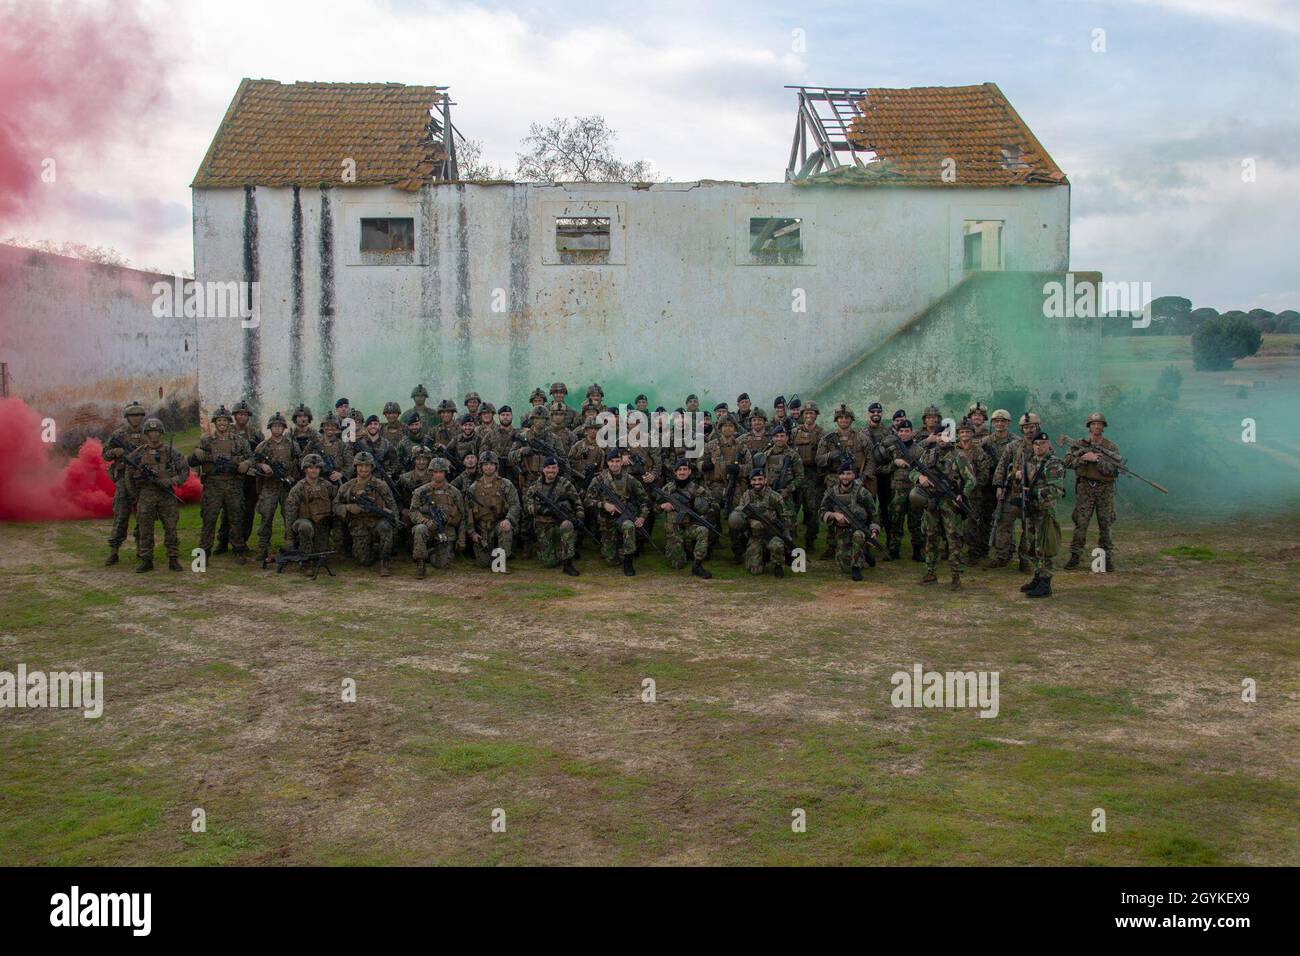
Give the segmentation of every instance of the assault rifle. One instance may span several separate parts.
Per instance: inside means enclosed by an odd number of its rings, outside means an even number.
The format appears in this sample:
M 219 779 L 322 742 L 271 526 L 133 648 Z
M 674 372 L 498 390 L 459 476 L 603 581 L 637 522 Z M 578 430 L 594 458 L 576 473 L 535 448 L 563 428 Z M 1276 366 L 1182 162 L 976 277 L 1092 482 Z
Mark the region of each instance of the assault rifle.
M 852 528 L 864 534 L 868 544 L 878 550 L 884 550 L 877 540 L 876 533 L 872 531 L 872 526 L 864 522 L 855 515 L 850 506 L 851 502 L 847 504 L 835 492 L 830 492 L 829 497 L 836 506 L 836 510 L 843 514 Z
M 786 547 L 787 555 L 795 549 L 795 541 L 789 530 L 784 525 L 769 518 L 756 508 L 754 504 L 750 503 L 745 505 L 741 512 L 745 517 L 758 521 L 772 534 L 780 538 Z
M 773 489 L 779 493 L 783 488 L 790 466 L 792 451 L 788 450 L 784 453 L 782 468 L 773 484 Z
M 721 537 L 721 532 L 691 506 L 689 499 L 683 495 L 677 495 L 660 488 L 652 486 L 648 489 L 657 500 L 671 504 L 674 510 L 689 517 L 712 534 Z
M 729 516 L 733 508 L 737 481 L 737 475 L 730 473 L 730 469 L 734 466 L 738 469 L 739 465 L 738 461 L 727 466 L 728 474 L 724 489 L 723 515 Z
M 579 532 L 591 538 L 591 534 L 587 529 L 582 521 L 578 520 L 575 514 L 564 506 L 563 503 L 545 495 L 535 488 L 531 488 L 529 492 L 532 498 L 537 501 L 546 512 L 558 521 L 568 521 Z
M 397 528 L 400 524 L 397 515 L 393 512 L 383 507 L 377 503 L 366 494 L 362 494 L 355 497 L 350 503 L 359 505 L 365 512 L 377 515 L 387 520 Z
M 614 491 L 607 481 L 602 478 L 593 482 L 593 487 L 597 487 L 599 494 L 618 510 L 622 519 L 632 521 L 636 533 L 647 542 L 653 545 L 651 537 L 644 527 L 639 527 L 634 523 L 639 516 L 628 503 Z
M 446 457 L 452 466 L 452 471 L 453 475 L 460 473 L 464 470 L 464 463 L 463 456 L 458 456 L 445 444 L 437 444 L 434 449 L 442 457 Z
M 526 437 L 517 432 L 511 440 L 527 447 L 535 448 L 544 455 L 555 458 L 561 474 L 573 481 L 581 480 L 572 467 L 566 454 L 558 450 L 543 438 L 538 435 L 531 434 Z
M 447 542 L 446 525 L 446 516 L 441 507 L 426 493 L 420 497 L 422 503 L 416 504 L 416 510 L 422 514 L 432 519 L 435 523 L 439 543 Z
M 144 463 L 142 459 L 136 458 L 148 448 L 148 444 L 141 444 L 135 452 L 127 455 L 123 460 L 136 470 L 138 474 L 155 482 L 161 481 L 161 477 L 156 469 Z M 183 504 L 183 500 L 176 491 L 174 485 L 169 482 L 168 489 L 175 499 Z M 169 464 L 171 455 L 171 447 L 169 444 L 168 454 Z
M 958 514 L 964 518 L 969 516 L 970 510 L 964 496 L 951 485 L 938 471 L 927 466 L 923 463 L 899 442 L 896 446 L 900 456 L 906 461 L 911 468 L 915 468 L 929 481 L 934 492 L 949 500 Z
M 319 570 L 323 569 L 329 576 L 333 576 L 328 561 L 329 557 L 336 553 L 332 550 L 308 553 L 297 551 L 282 551 L 275 556 L 264 559 L 263 564 L 264 568 L 273 562 L 276 566 L 276 574 L 282 573 L 287 564 L 296 564 L 301 568 L 309 569 L 309 577 L 315 578 Z
M 393 495 L 395 501 L 401 501 L 402 497 L 398 483 L 387 471 L 384 465 L 382 456 L 372 453 L 372 457 L 374 460 L 373 470 L 375 475 L 388 486 Z
M 1061 434 L 1058 438 L 1058 446 L 1064 447 L 1067 445 L 1081 451 L 1091 451 L 1107 459 L 1121 472 L 1144 482 L 1159 491 L 1167 494 L 1168 490 L 1162 486 L 1138 474 L 1127 467 L 1121 457 L 1103 447 L 1092 445 L 1084 441 L 1074 439 Z
M 294 482 L 286 465 L 272 458 L 264 452 L 256 452 L 254 455 L 254 461 L 259 464 L 266 464 L 270 467 L 273 477 L 282 482 L 288 487 L 292 487 Z

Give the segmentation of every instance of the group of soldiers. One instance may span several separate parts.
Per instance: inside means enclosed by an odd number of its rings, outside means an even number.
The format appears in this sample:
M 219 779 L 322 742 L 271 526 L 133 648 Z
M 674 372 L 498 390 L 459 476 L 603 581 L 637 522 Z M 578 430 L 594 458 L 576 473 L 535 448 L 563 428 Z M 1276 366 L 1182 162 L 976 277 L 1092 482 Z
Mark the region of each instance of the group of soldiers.
M 202 479 L 200 548 L 207 554 L 230 552 L 244 565 L 257 516 L 256 559 L 266 567 L 277 513 L 284 519 L 284 554 L 305 558 L 340 551 L 388 577 L 395 554 L 410 553 L 417 579 L 464 556 L 487 568 L 498 557 L 532 553 L 545 565 L 574 576 L 584 539 L 630 576 L 659 519 L 665 523 L 664 551 L 670 566 L 709 579 L 705 563 L 725 536 L 733 558 L 751 573 L 782 576 L 795 555 L 802 523 L 804 556 L 812 557 L 821 527 L 828 529 L 823 558 L 857 581 L 877 560 L 900 560 L 906 531 L 913 560 L 926 565 L 920 584 L 936 583 L 940 561 L 948 561 L 955 590 L 968 566 L 1007 567 L 1015 551 L 1020 571 L 1034 575 L 1021 589 L 1031 597 L 1048 597 L 1061 535 L 1055 512 L 1068 468 L 1076 471 L 1076 503 L 1068 569 L 1078 566 L 1092 514 L 1096 514 L 1106 570 L 1113 570 L 1114 485 L 1120 460 L 1100 412 L 1087 417 L 1088 434 L 1059 459 L 1036 414 L 1025 412 L 1014 435 L 1009 412 L 975 403 L 946 428 L 938 406 L 926 406 L 916 424 L 900 409 L 886 423 L 882 404 L 872 402 L 862 427 L 848 404 L 835 405 L 824 427 L 817 402 L 776 397 L 771 416 L 745 394 L 705 412 L 694 394 L 672 413 L 637 395 L 632 407 L 648 421 L 668 426 L 703 421 L 703 454 L 650 444 L 610 447 L 600 440 L 608 409 L 600 385 L 591 385 L 579 410 L 568 403 L 565 383 L 555 382 L 548 393 L 536 388 L 518 425 L 510 405 L 495 407 L 470 391 L 460 408 L 450 398 L 430 407 L 426 388 L 416 385 L 409 409 L 389 401 L 379 415 L 364 416 L 344 397 L 318 425 L 306 405 L 271 415 L 261 432 L 246 400 L 212 412 L 210 428 L 187 459 L 164 443 L 164 426 L 133 402 L 103 452 L 117 486 L 108 564 L 117 563 L 133 507 L 137 513 L 138 571 L 152 571 L 154 522 L 161 519 L 170 569 L 179 571 L 176 487 L 196 468 Z

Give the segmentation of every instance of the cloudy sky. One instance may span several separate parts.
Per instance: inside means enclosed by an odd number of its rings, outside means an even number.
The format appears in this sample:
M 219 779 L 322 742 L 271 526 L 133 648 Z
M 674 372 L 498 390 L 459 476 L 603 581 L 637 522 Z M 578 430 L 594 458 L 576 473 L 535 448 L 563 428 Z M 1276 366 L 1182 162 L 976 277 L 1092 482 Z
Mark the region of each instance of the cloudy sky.
M 703 178 L 780 181 L 793 127 L 793 99 L 784 84 L 898 86 L 997 83 L 1073 181 L 1072 267 L 1103 270 L 1108 279 L 1151 282 L 1155 294 L 1184 294 L 1199 306 L 1300 308 L 1300 259 L 1295 244 L 1300 183 L 1300 0 L 856 0 L 850 3 L 776 2 L 429 3 L 424 0 L 229 0 L 74 2 L 0 0 L 0 235 L 109 246 L 143 266 L 189 270 L 192 262 L 189 183 L 242 76 L 297 80 L 382 81 L 449 85 L 458 104 L 457 127 L 484 145 L 487 160 L 509 167 L 530 121 L 600 112 L 618 132 L 623 158 L 646 158 L 675 181 Z

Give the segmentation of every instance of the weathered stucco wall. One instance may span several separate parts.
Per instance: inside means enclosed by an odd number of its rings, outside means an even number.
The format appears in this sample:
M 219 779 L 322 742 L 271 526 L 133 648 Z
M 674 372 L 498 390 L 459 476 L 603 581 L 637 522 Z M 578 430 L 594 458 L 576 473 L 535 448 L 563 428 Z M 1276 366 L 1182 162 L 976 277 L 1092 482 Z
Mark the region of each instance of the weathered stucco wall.
M 174 281 L 170 276 L 95 263 L 9 246 L 0 246 L 0 361 L 8 363 L 9 393 L 71 428 L 120 422 L 122 405 L 136 398 L 151 411 L 170 410 L 170 419 L 192 417 L 197 403 L 196 321 L 192 318 L 156 318 L 153 313 L 153 283 Z
M 846 400 L 861 417 L 870 401 L 878 400 L 887 405 L 886 417 L 901 407 L 917 420 L 926 404 L 937 403 L 944 415 L 959 420 L 971 402 L 980 400 L 993 408 L 1004 407 L 1016 418 L 1025 410 L 1038 411 L 1049 430 L 1062 420 L 1077 426 L 1078 415 L 1098 408 L 1100 388 L 1100 318 L 1049 318 L 1044 316 L 1044 285 L 1049 282 L 1067 283 L 1064 273 L 1006 272 L 973 273 L 882 345 L 859 356 L 813 392 L 823 409 Z M 1074 273 L 1073 288 L 1101 282 L 1099 273 Z
M 673 407 L 695 390 L 707 404 L 749 390 L 759 402 L 823 382 L 853 356 L 886 337 L 961 280 L 962 220 L 1004 218 L 1007 269 L 1060 271 L 1068 267 L 1068 188 L 813 188 L 774 184 L 706 183 L 626 184 L 449 184 L 409 194 L 387 188 L 196 190 L 193 198 L 197 279 L 260 282 L 260 324 L 245 330 L 237 319 L 200 319 L 200 392 L 204 409 L 248 395 L 264 415 L 304 398 L 319 411 L 342 394 L 369 413 L 390 398 L 405 402 L 414 383 L 423 381 L 435 400 L 475 388 L 491 401 L 524 404 L 531 387 L 564 378 L 574 393 L 598 380 L 613 403 L 645 390 L 653 403 Z M 411 265 L 363 265 L 358 243 L 361 217 L 410 215 L 416 223 L 416 248 Z M 554 252 L 556 216 L 608 216 L 612 221 L 609 264 L 565 265 Z M 805 256 L 799 265 L 754 264 L 748 252 L 750 216 L 801 217 Z

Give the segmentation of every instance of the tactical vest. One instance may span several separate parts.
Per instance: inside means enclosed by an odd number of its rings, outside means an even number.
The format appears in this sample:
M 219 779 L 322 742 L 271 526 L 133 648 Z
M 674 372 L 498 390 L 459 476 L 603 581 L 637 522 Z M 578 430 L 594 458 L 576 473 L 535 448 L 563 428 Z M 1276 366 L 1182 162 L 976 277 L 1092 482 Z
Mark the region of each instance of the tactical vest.
M 1099 466 L 1101 462 L 1085 462 L 1080 459 L 1076 461 L 1075 469 L 1077 477 L 1095 482 L 1111 483 L 1115 481 L 1116 474 L 1104 474 Z M 1099 443 L 1094 443 L 1089 439 L 1085 439 L 1086 447 L 1082 449 L 1074 449 L 1080 456 L 1090 450 L 1096 451 L 1101 458 L 1105 459 L 1104 451 L 1115 453 L 1117 449 L 1116 445 L 1103 437 Z
M 435 488 L 429 485 L 423 486 L 423 500 L 419 505 L 431 509 L 430 504 L 436 504 L 443 513 L 447 527 L 458 527 L 461 522 L 461 515 L 460 506 L 453 494 L 453 486 L 445 482 L 441 488 Z
M 314 487 L 309 483 L 303 483 L 300 495 L 301 504 L 299 514 L 317 524 L 321 523 L 332 515 L 332 500 L 330 495 L 328 482 L 322 479 L 318 479 Z
M 811 431 L 801 426 L 795 429 L 793 436 L 793 446 L 805 467 L 806 472 L 816 470 L 816 450 L 824 434 L 820 427 L 815 426 Z
M 201 474 L 204 481 L 215 480 L 229 480 L 243 477 L 235 471 L 218 471 L 214 458 L 229 458 L 238 466 L 238 461 L 236 456 L 237 438 L 231 430 L 224 437 L 217 433 L 213 434 L 207 444 L 208 459 L 202 463 Z
M 504 481 L 496 476 L 489 478 L 485 476 L 478 479 L 470 489 L 482 510 L 490 514 L 492 522 L 497 522 L 505 518 L 509 509 L 509 503 L 507 495 L 504 489 Z M 480 512 L 477 516 L 481 521 L 484 515 Z

